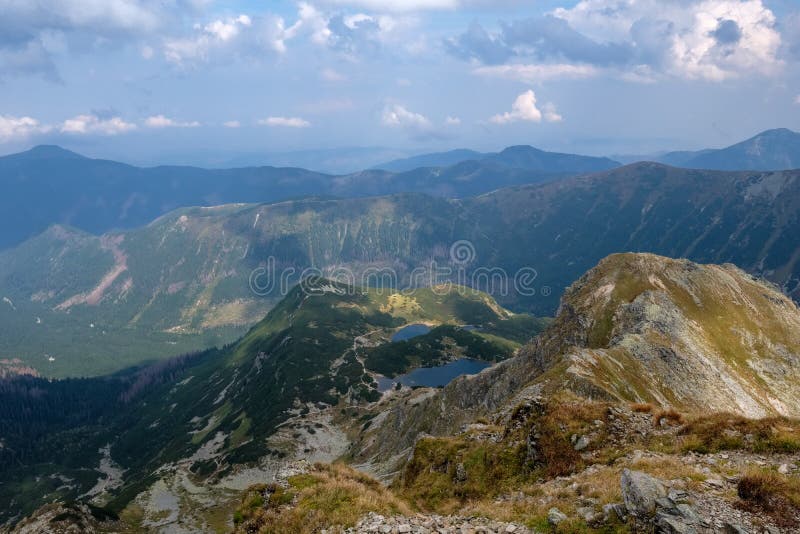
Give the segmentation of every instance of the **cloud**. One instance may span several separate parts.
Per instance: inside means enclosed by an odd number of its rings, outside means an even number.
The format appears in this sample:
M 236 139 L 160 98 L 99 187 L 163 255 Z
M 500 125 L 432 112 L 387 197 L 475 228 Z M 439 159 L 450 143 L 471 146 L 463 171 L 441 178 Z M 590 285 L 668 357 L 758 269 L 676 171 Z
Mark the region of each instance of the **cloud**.
M 242 32 L 253 25 L 253 21 L 251 17 L 243 14 L 236 17 L 215 20 L 203 25 L 195 24 L 194 29 L 195 35 L 183 38 L 171 38 L 164 41 L 163 53 L 166 60 L 172 63 L 181 64 L 188 62 L 208 60 L 212 51 L 224 47 L 239 38 Z
M 795 97 L 794 102 L 795 104 L 800 105 L 800 95 L 799 95 Z
M 40 74 L 52 80 L 58 80 L 58 73 L 53 59 L 61 52 L 73 49 L 84 51 L 88 48 L 117 46 L 157 34 L 166 28 L 175 27 L 181 18 L 196 11 L 192 0 L 171 0 L 167 2 L 152 0 L 38 0 L 34 1 L 0 0 L 0 75 L 21 75 Z
M 421 114 L 410 111 L 401 105 L 394 104 L 385 108 L 382 115 L 382 123 L 387 126 L 394 127 L 400 127 L 416 129 L 430 129 L 433 125 L 428 118 Z
M 184 128 L 190 128 L 199 127 L 200 123 L 196 121 L 186 122 L 176 121 L 163 115 L 149 116 L 145 121 L 145 125 L 150 128 L 169 128 L 173 127 Z
M 548 14 L 501 23 L 499 32 L 491 34 L 475 22 L 461 35 L 445 40 L 445 49 L 454 56 L 481 63 L 484 67 L 483 73 L 515 78 L 530 83 L 544 78 L 581 77 L 594 68 L 593 73 L 603 73 L 629 80 L 652 81 L 659 76 L 720 81 L 742 76 L 773 75 L 782 68 L 782 40 L 774 13 L 760 0 L 675 0 L 667 3 L 662 0 L 582 0 L 570 8 L 558 8 Z M 526 72 L 519 66 L 536 66 Z
M 377 12 L 409 12 L 435 10 L 454 10 L 459 8 L 480 7 L 496 7 L 505 5 L 517 5 L 524 4 L 524 0 L 323 0 L 328 4 L 361 8 Z
M 427 10 L 450 10 L 461 6 L 464 2 L 457 0 L 325 0 L 330 4 L 342 6 L 353 6 L 377 12 L 407 12 Z
M 274 127 L 306 128 L 311 126 L 310 122 L 304 119 L 296 117 L 270 117 L 258 121 L 259 125 Z
M 551 103 L 548 103 L 544 106 L 543 111 L 544 119 L 548 122 L 562 122 L 563 118 L 557 111 L 555 105 Z
M 719 81 L 747 75 L 774 74 L 783 64 L 779 56 L 782 40 L 774 13 L 760 0 L 713 0 L 666 2 L 655 0 L 583 0 L 571 9 L 555 9 L 554 15 L 564 20 L 579 31 L 595 39 L 624 42 L 635 46 L 637 51 L 628 63 L 635 65 L 647 64 L 664 74 L 683 78 Z
M 459 117 L 455 117 L 449 116 L 445 119 L 445 125 L 450 126 L 456 126 L 461 125 L 462 121 Z
M 581 64 L 559 64 L 518 64 L 485 66 L 474 68 L 473 73 L 481 76 L 507 79 L 522 82 L 529 84 L 556 79 L 576 79 L 593 77 L 601 73 L 600 69 L 591 65 Z
M 227 121 L 223 123 L 223 126 L 227 128 L 237 128 L 241 127 L 241 123 L 239 121 L 235 120 L 230 120 L 232 121 Z
M 445 40 L 445 48 L 453 55 L 466 60 L 476 59 L 485 64 L 500 64 L 511 58 L 514 52 L 499 36 L 491 36 L 476 20 L 470 26 L 466 32 L 458 36 Z
M 347 80 L 346 76 L 333 69 L 329 68 L 324 68 L 320 73 L 320 78 L 328 82 L 342 82 Z
M 544 108 L 544 114 L 537 106 L 537 99 L 533 90 L 528 90 L 517 97 L 512 105 L 512 111 L 496 115 L 489 119 L 491 123 L 498 124 L 508 124 L 516 122 L 531 122 L 540 123 L 543 119 L 549 122 L 559 122 L 564 119 L 558 114 L 554 105 L 547 103 Z
M 60 128 L 61 133 L 78 134 L 92 134 L 115 135 L 131 131 L 137 128 L 135 124 L 127 122 L 116 116 L 107 118 L 103 117 L 102 118 L 95 114 L 88 114 L 86 115 L 80 115 L 64 121 Z
M 36 119 L 26 116 L 18 117 L 7 115 L 0 115 L 0 143 L 25 139 L 35 134 L 46 133 L 51 130 L 50 126 L 40 124 Z

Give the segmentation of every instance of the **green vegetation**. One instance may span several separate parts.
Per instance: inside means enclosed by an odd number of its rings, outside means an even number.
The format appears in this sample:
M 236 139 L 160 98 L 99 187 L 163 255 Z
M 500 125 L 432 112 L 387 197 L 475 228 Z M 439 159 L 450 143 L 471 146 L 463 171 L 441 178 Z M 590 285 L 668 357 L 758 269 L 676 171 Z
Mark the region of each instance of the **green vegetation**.
M 295 413 L 347 403 L 366 405 L 381 398 L 376 383 L 361 360 L 369 359 L 382 368 L 384 362 L 354 340 L 363 337 L 392 348 L 389 338 L 398 327 L 409 322 L 444 323 L 442 342 L 450 335 L 466 339 L 465 347 L 481 347 L 484 355 L 507 355 L 511 340 L 488 341 L 479 335 L 458 329 L 457 324 L 476 324 L 479 319 L 501 325 L 510 315 L 484 294 L 469 292 L 440 295 L 423 288 L 408 296 L 375 289 L 358 289 L 320 279 L 309 279 L 301 286 L 296 287 L 237 343 L 105 378 L 57 381 L 34 378 L 19 378 L 0 383 L 0 411 L 0 425 L 9 430 L 0 449 L 0 477 L 10 481 L 0 489 L 0 519 L 12 513 L 11 502 L 25 501 L 24 513 L 32 510 L 44 498 L 74 499 L 96 484 L 101 449 L 110 443 L 113 461 L 125 470 L 124 485 L 111 494 L 107 507 L 120 514 L 134 497 L 156 482 L 158 467 L 190 458 L 201 448 L 206 451 L 191 462 L 188 468 L 197 482 L 225 477 L 234 465 L 253 463 L 266 456 L 282 457 L 284 451 L 270 450 L 265 441 Z M 67 476 L 75 482 L 64 485 L 58 475 Z
M 410 507 L 395 496 L 379 482 L 342 464 L 325 465 L 317 464 L 308 474 L 290 477 L 288 489 L 275 485 L 251 487 L 245 494 L 240 505 L 233 514 L 237 533 L 273 534 L 291 533 L 296 534 L 315 533 L 324 528 L 348 528 L 354 526 L 358 519 L 370 511 L 391 516 L 410 512 Z
M 445 325 L 435 328 L 427 334 L 403 341 L 383 344 L 366 352 L 365 367 L 388 377 L 393 377 L 418 367 L 431 367 L 462 358 L 468 358 L 494 362 L 505 359 L 513 354 L 513 348 L 457 326 Z
M 688 450 L 704 454 L 729 450 L 745 450 L 756 453 L 780 453 L 791 454 L 800 452 L 800 421 L 786 418 L 767 418 L 755 420 L 729 414 L 716 414 L 696 418 L 688 423 L 681 433 L 685 438 L 683 447 Z

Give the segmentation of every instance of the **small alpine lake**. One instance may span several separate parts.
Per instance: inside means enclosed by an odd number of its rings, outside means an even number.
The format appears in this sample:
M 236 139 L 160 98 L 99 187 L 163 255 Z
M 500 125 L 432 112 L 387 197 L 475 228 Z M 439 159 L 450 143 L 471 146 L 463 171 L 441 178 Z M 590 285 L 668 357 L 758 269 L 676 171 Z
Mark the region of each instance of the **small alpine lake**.
M 397 383 L 410 387 L 443 387 L 459 376 L 466 375 L 474 375 L 491 366 L 488 362 L 465 358 L 450 362 L 442 366 L 417 368 L 405 374 L 392 378 L 378 378 L 378 388 L 381 393 L 393 388 Z
M 404 341 L 416 337 L 427 334 L 432 330 L 428 325 L 422 324 L 410 324 L 400 329 L 391 337 L 391 341 L 394 342 Z

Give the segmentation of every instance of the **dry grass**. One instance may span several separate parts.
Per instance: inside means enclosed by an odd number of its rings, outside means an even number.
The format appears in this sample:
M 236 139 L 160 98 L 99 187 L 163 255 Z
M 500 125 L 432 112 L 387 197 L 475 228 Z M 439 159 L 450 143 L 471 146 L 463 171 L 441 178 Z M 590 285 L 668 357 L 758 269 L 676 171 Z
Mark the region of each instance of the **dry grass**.
M 358 520 L 370 511 L 386 515 L 407 514 L 411 512 L 409 506 L 397 498 L 379 482 L 342 464 L 318 464 L 307 474 L 290 477 L 288 489 L 273 486 L 255 486 L 248 491 L 235 515 L 236 533 L 281 534 L 309 534 L 326 528 L 331 532 L 353 527 Z
M 684 416 L 671 407 L 667 409 L 662 409 L 656 412 L 653 417 L 653 422 L 654 426 L 658 427 L 662 426 L 662 422 L 674 425 L 680 425 L 684 423 Z
M 507 500 L 483 499 L 466 503 L 458 512 L 461 514 L 487 517 L 500 521 L 522 523 L 543 532 L 553 532 L 547 521 L 547 515 L 550 508 L 555 507 L 570 516 L 574 516 L 579 502 L 583 498 L 596 499 L 600 506 L 621 501 L 620 476 L 621 468 L 604 466 L 589 473 L 584 472 L 567 479 L 557 479 L 545 481 L 541 483 L 530 483 L 518 488 L 524 499 Z M 562 533 L 597 532 L 585 524 L 582 520 L 573 519 L 560 525 L 555 532 Z M 630 533 L 630 526 L 612 521 L 604 525 L 603 533 Z
M 683 439 L 683 449 L 704 454 L 728 450 L 745 450 L 757 453 L 800 453 L 800 421 L 784 418 L 748 419 L 740 416 L 722 413 L 699 417 L 689 422 L 681 432 Z
M 773 471 L 751 469 L 742 476 L 738 484 L 737 492 L 741 500 L 740 507 L 757 514 L 767 514 L 779 525 L 786 528 L 795 528 L 799 526 L 798 517 L 800 510 L 800 481 L 796 477 L 790 478 Z
M 584 402 L 566 402 L 550 405 L 539 421 L 539 448 L 542 455 L 547 476 L 552 477 L 568 475 L 583 467 L 583 461 L 580 453 L 575 450 L 571 439 L 572 435 L 583 435 L 598 430 L 592 426 L 596 420 L 606 422 L 608 406 L 602 403 Z
M 653 404 L 647 403 L 633 403 L 630 407 L 633 412 L 640 413 L 652 413 L 655 408 Z

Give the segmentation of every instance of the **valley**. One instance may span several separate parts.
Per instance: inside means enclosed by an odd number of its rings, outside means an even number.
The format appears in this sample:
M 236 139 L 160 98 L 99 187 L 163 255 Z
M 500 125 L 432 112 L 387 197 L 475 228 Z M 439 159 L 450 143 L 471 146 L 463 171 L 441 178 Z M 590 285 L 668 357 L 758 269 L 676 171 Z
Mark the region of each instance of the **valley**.
M 14 304 L 0 303 L 0 316 L 10 327 L 0 342 L 0 360 L 19 360 L 18 367 L 31 367 L 44 376 L 91 376 L 120 370 L 129 366 L 231 342 L 259 320 L 280 298 L 279 272 L 292 272 L 296 282 L 304 270 L 352 281 L 389 274 L 389 283 L 400 289 L 412 286 L 415 268 L 451 267 L 455 283 L 460 272 L 508 309 L 544 317 L 554 315 L 563 289 L 607 254 L 627 251 L 648 252 L 712 263 L 729 262 L 779 285 L 786 294 L 797 298 L 800 267 L 797 260 L 800 190 L 797 171 L 733 173 L 685 170 L 643 162 L 602 173 L 493 191 L 476 197 L 452 200 L 416 194 L 347 199 L 308 199 L 260 205 L 230 205 L 211 208 L 189 208 L 172 212 L 141 228 L 97 237 L 59 225 L 11 250 L 0 252 L 0 294 Z M 466 265 L 454 264 L 450 251 L 454 243 L 467 240 L 474 255 Z M 252 291 L 251 275 L 273 270 L 272 285 Z M 109 242 L 126 258 L 123 271 Z M 61 343 L 65 336 L 85 342 Z
M 265 531 L 310 532 L 320 529 L 412 524 L 471 525 L 493 521 L 496 529 L 571 532 L 598 528 L 627 533 L 632 521 L 712 532 L 734 527 L 789 532 L 798 523 L 792 490 L 800 463 L 797 390 L 800 310 L 772 286 L 732 266 L 701 265 L 648 254 L 610 255 L 568 288 L 555 321 L 541 325 L 499 309 L 489 296 L 464 290 L 443 294 L 421 289 L 400 307 L 395 293 L 358 289 L 317 278 L 297 287 L 242 339 L 230 346 L 112 378 L 46 383 L 34 378 L 18 378 L 15 399 L 36 389 L 44 391 L 28 399 L 33 406 L 57 392 L 84 391 L 75 399 L 85 409 L 63 408 L 79 417 L 46 437 L 30 433 L 51 413 L 44 405 L 2 448 L 5 509 L 37 501 L 36 495 L 67 502 L 80 495 L 98 509 L 77 508 L 67 514 L 99 531 Z M 495 364 L 477 375 L 460 377 L 440 389 L 400 387 L 379 393 L 376 378 L 425 364 L 414 357 L 414 346 L 440 355 L 439 363 L 468 354 Z M 770 508 L 742 488 L 770 476 L 783 508 Z M 63 508 L 42 508 L 17 531 L 65 522 Z M 530 343 L 508 338 L 503 346 L 490 331 L 515 331 L 508 322 L 523 320 L 534 332 Z M 442 324 L 407 340 L 391 341 L 405 325 Z M 51 447 L 74 452 L 53 465 Z M 11 407 L 0 413 L 6 426 L 18 411 Z M 24 469 L 14 461 L 15 451 L 25 451 Z

